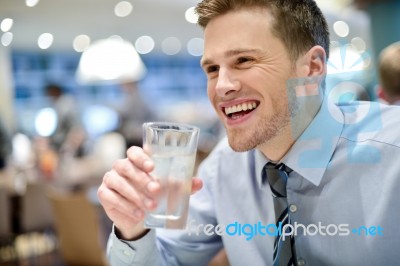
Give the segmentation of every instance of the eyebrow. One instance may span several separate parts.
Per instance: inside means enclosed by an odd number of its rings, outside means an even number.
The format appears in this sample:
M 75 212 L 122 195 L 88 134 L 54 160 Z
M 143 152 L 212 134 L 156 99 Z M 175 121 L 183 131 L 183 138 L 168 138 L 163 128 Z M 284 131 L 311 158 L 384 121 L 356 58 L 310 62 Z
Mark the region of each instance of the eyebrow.
M 245 53 L 257 54 L 261 53 L 261 50 L 259 49 L 236 49 L 234 50 L 230 50 L 226 52 L 225 51 L 224 57 L 230 57 Z M 205 58 L 203 57 L 200 62 L 201 66 L 212 64 L 213 64 L 213 60 L 211 59 Z

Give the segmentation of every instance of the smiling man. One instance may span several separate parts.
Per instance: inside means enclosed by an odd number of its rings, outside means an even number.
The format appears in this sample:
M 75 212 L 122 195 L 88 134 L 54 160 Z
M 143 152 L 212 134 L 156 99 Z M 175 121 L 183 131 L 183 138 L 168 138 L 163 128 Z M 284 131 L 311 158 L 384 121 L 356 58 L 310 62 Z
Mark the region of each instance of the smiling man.
M 283 40 L 276 37 L 271 27 L 276 23 L 270 10 L 253 7 L 249 9 L 243 9 L 217 16 L 210 21 L 205 28 L 204 35 L 205 43 L 204 54 L 201 64 L 208 77 L 208 95 L 213 105 L 224 124 L 227 131 L 229 143 L 232 149 L 239 152 L 246 151 L 256 148 L 261 149 L 265 155 L 269 154 L 268 158 L 278 161 L 286 152 L 294 141 L 291 134 L 289 104 L 287 100 L 286 85 L 288 80 L 296 77 L 319 76 L 325 73 L 325 50 L 320 46 L 313 46 L 302 58 L 291 59 Z M 327 35 L 326 23 L 321 24 Z
M 205 265 L 223 248 L 231 265 L 396 265 L 400 259 L 400 234 L 397 229 L 400 212 L 400 201 L 397 195 L 400 188 L 400 171 L 395 161 L 400 152 L 400 138 L 394 129 L 399 125 L 400 113 L 396 108 L 363 102 L 340 106 L 333 105 L 323 95 L 329 95 L 329 88 L 324 88 L 329 41 L 328 27 L 321 12 L 313 0 L 204 0 L 196 7 L 200 24 L 204 29 L 204 53 L 201 64 L 208 78 L 208 96 L 226 129 L 227 135 L 202 164 L 192 186 L 193 194 L 190 201 L 189 220 L 195 231 L 149 230 L 143 227 L 144 212 L 155 208 L 157 203 L 155 199 L 161 188 L 150 176 L 155 164 L 141 148 L 133 147 L 127 151 L 127 158 L 116 162 L 113 168 L 104 177 L 98 192 L 99 199 L 114 225 L 109 241 L 108 252 L 111 265 Z

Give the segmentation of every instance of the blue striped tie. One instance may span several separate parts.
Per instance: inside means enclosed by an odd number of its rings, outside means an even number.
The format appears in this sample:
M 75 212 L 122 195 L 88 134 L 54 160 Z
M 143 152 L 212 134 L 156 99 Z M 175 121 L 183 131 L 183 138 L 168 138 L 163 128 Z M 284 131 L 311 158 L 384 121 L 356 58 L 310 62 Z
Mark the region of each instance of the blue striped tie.
M 282 229 L 286 224 L 290 224 L 290 219 L 288 211 L 288 205 L 286 195 L 286 185 L 291 169 L 282 163 L 276 164 L 269 162 L 263 167 L 263 180 L 268 180 L 273 196 L 274 205 L 277 229 L 281 223 Z M 274 245 L 273 262 L 273 266 L 286 266 L 295 264 L 295 253 L 294 238 L 291 236 L 283 239 L 281 235 L 277 235 Z

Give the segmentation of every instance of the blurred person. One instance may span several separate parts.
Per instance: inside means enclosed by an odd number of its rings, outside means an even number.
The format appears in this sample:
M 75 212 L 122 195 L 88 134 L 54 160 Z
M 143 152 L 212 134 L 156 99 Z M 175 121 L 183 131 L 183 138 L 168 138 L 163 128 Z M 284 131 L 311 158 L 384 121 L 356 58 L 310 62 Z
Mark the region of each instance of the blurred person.
M 151 174 L 155 163 L 141 147 L 131 147 L 127 152 L 127 158 L 116 161 L 112 169 L 104 175 L 98 194 L 101 204 L 114 224 L 108 247 L 110 265 L 206 265 L 222 249 L 219 258 L 232 265 L 337 265 L 345 266 L 370 265 L 396 265 L 400 259 L 400 234 L 398 230 L 399 211 L 400 168 L 396 162 L 400 152 L 400 137 L 396 129 L 400 121 L 400 113 L 397 108 L 373 102 L 350 102 L 343 105 L 331 103 L 324 81 L 329 53 L 329 37 L 328 26 L 322 13 L 313 0 L 203 0 L 197 5 L 198 23 L 204 28 L 204 51 L 201 64 L 208 78 L 207 88 L 209 99 L 226 129 L 227 138 L 222 140 L 200 167 L 198 173 L 199 178 L 193 178 L 188 221 L 194 222 L 194 231 L 155 230 L 144 228 L 143 223 L 146 211 L 155 210 L 161 187 Z
M 52 144 L 50 138 L 38 136 L 33 139 L 33 149 L 35 156 L 36 164 L 39 175 L 39 181 L 53 181 L 57 177 L 59 164 L 59 156 L 56 151 Z
M 377 93 L 379 98 L 383 100 L 389 104 L 396 105 L 400 105 L 400 42 L 396 42 L 386 47 L 380 54 L 378 67 L 379 71 L 380 84 Z
M 0 116 L 0 170 L 4 169 L 7 165 L 7 162 L 12 152 L 12 142 L 11 137 L 2 120 Z
M 71 95 L 67 94 L 61 86 L 57 84 L 48 84 L 45 88 L 45 93 L 51 100 L 55 111 L 57 115 L 57 127 L 51 137 L 51 143 L 56 151 L 62 153 L 68 153 L 78 157 L 84 155 L 84 144 L 86 137 L 86 133 L 81 121 L 79 109 L 75 99 Z
M 142 124 L 145 122 L 151 121 L 154 119 L 154 115 L 152 111 L 144 101 L 139 91 L 138 82 L 133 81 L 121 84 L 121 88 L 123 92 L 123 99 L 120 105 L 119 104 L 116 108 L 120 116 L 120 123 L 119 127 L 117 131 L 122 134 L 125 139 L 127 148 L 134 146 L 142 146 Z

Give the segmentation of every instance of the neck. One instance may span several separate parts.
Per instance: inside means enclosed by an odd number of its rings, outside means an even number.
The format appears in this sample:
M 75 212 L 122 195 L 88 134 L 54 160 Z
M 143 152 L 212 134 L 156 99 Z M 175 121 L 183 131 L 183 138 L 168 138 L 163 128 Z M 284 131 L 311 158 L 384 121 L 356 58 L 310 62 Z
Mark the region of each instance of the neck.
M 295 142 L 295 139 L 293 138 L 290 125 L 288 125 L 279 132 L 278 133 L 274 138 L 258 146 L 257 149 L 258 149 L 271 161 L 277 162 L 281 160 L 290 149 Z
M 288 152 L 300 136 L 306 129 L 314 119 L 321 107 L 323 101 L 322 97 L 317 97 L 310 101 L 305 101 L 301 103 L 297 103 L 298 107 L 294 113 L 293 111 L 289 123 L 279 131 L 275 137 L 262 144 L 257 147 L 269 160 L 274 161 L 280 161 Z M 292 127 L 292 124 L 295 128 L 295 131 Z

